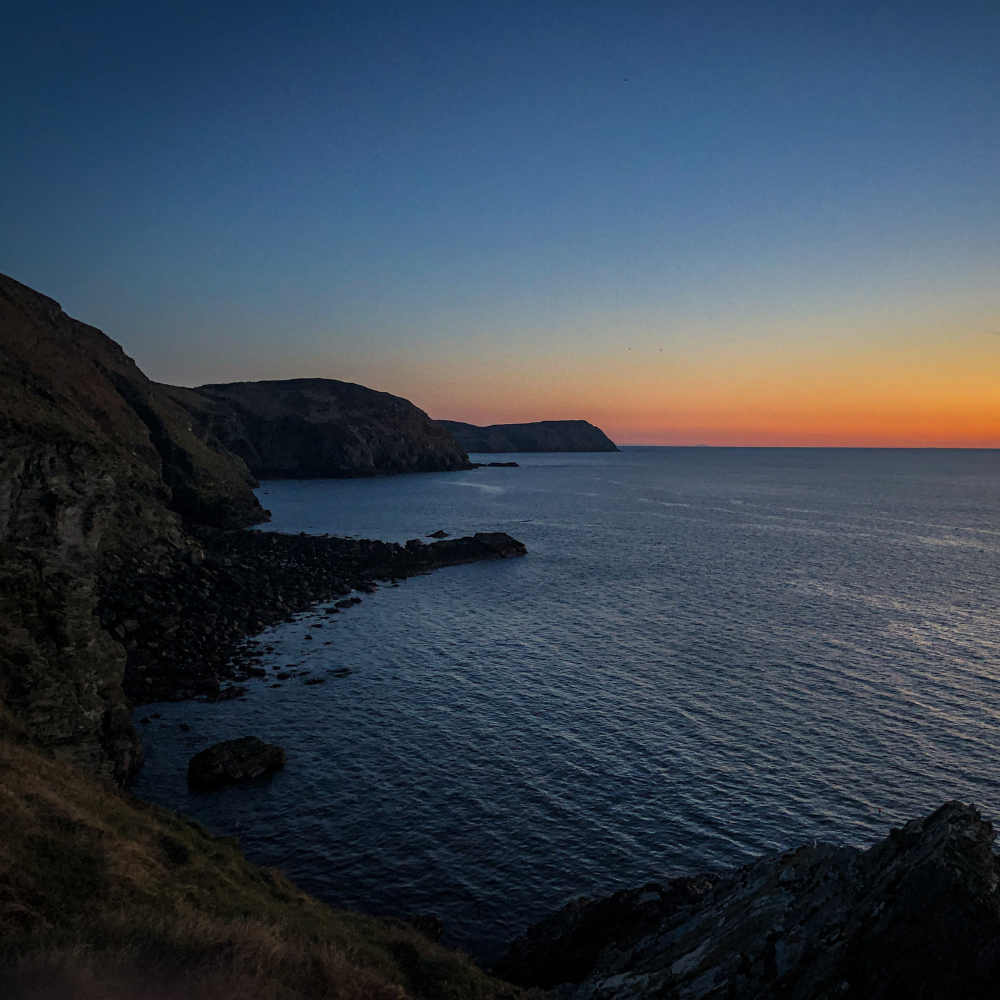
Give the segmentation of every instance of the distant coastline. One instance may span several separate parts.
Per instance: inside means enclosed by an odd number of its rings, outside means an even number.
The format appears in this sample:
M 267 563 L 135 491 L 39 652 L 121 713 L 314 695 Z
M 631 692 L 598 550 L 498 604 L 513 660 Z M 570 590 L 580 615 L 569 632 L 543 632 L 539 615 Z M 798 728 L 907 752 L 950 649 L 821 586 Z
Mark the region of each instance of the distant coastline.
M 619 449 L 601 429 L 585 420 L 556 420 L 483 426 L 448 420 L 436 420 L 437 424 L 451 432 L 462 447 L 469 453 L 593 452 L 615 452 Z

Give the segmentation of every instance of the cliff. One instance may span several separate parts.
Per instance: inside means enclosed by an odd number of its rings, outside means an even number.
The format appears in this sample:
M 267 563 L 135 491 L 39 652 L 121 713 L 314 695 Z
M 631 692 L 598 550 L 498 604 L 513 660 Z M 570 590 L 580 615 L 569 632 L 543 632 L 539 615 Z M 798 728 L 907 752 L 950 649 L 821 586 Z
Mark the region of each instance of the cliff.
M 67 316 L 58 303 L 7 277 L 0 276 L 0 729 L 121 784 L 141 762 L 141 745 L 130 723 L 122 677 L 129 671 L 133 693 L 217 691 L 241 638 L 339 587 L 372 579 L 375 562 L 399 576 L 470 558 L 493 558 L 495 551 L 470 540 L 461 553 L 435 549 L 429 556 L 373 554 L 328 540 L 315 542 L 313 573 L 294 583 L 297 543 L 247 535 L 234 543 L 233 531 L 267 519 L 253 492 L 254 474 L 305 477 L 469 468 L 468 457 L 452 437 L 406 400 L 349 384 L 323 380 L 233 384 L 191 390 L 153 384 L 115 342 L 98 330 Z M 235 544 L 256 587 L 254 605 L 246 605 L 247 587 L 217 562 Z M 194 641 L 177 612 L 189 611 L 215 638 Z
M 21 730 L 42 747 L 81 763 L 93 772 L 122 780 L 136 764 L 140 753 L 121 686 L 125 650 L 102 629 L 94 613 L 98 576 L 115 574 L 125 566 L 152 573 L 179 560 L 197 558 L 200 548 L 185 532 L 184 521 L 219 527 L 248 525 L 265 519 L 244 464 L 214 452 L 190 432 L 187 414 L 102 332 L 68 317 L 56 302 L 0 275 L 0 699 Z
M 211 447 L 238 456 L 258 478 L 338 478 L 416 472 L 449 471 L 471 468 L 466 452 L 451 435 L 410 402 L 402 398 L 354 384 L 327 379 L 296 379 L 209 385 L 193 389 L 162 387 L 191 416 L 194 432 Z
M 452 433 L 466 451 L 472 453 L 551 452 L 617 452 L 618 448 L 599 428 L 583 420 L 544 421 L 520 424 L 500 424 L 481 427 L 456 421 L 438 420 L 437 423 Z
M 493 972 L 517 984 L 552 990 L 562 1000 L 630 1000 L 642 997 L 680 997 L 710 1000 L 793 1000 L 902 998 L 931 1000 L 996 995 L 1000 964 L 1000 863 L 992 850 L 994 830 L 973 807 L 950 801 L 927 818 L 911 821 L 868 850 L 817 844 L 763 858 L 738 870 L 650 884 L 602 898 L 575 900 L 516 939 Z

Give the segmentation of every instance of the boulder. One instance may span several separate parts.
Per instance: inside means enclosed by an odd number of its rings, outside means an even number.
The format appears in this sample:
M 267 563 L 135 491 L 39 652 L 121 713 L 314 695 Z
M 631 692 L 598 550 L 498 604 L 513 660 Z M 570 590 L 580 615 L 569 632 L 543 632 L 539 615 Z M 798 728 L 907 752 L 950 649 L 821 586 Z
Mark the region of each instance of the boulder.
M 928 817 L 911 821 L 868 850 L 817 843 L 762 858 L 737 870 L 651 883 L 598 899 L 581 898 L 525 931 L 495 966 L 492 973 L 522 987 L 556 991 L 561 1000 L 636 1000 L 647 997 L 687 997 L 711 1000 L 788 1000 L 921 998 L 931 1000 L 996 995 L 1000 969 L 1000 860 L 993 853 L 994 830 L 973 806 L 950 801 Z
M 200 791 L 212 791 L 233 783 L 265 777 L 283 768 L 286 762 L 285 750 L 278 746 L 266 743 L 252 736 L 220 742 L 194 755 L 188 764 L 188 782 L 191 787 Z

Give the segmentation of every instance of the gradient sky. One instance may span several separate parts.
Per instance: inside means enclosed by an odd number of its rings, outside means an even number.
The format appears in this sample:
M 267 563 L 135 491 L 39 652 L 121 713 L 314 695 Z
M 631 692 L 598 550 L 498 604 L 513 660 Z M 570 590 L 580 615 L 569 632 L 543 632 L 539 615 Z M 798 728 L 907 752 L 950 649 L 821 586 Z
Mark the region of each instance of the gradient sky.
M 302 376 L 338 377 L 404 395 L 437 417 L 482 423 L 552 418 L 589 418 L 622 443 L 1000 445 L 1000 4 L 993 2 L 546 2 L 56 2 L 15 0 L 4 6 L 0 101 L 0 270 L 58 299 L 69 313 L 105 329 L 153 378 L 182 384 Z

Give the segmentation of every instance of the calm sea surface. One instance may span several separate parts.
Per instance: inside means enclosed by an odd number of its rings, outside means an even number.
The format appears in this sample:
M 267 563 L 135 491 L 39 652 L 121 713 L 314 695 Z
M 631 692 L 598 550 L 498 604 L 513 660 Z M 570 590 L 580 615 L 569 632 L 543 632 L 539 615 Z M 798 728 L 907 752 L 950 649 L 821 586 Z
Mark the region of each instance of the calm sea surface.
M 486 962 L 527 925 L 579 893 L 605 892 L 648 879 L 742 864 L 756 855 L 816 838 L 865 845 L 884 836 L 888 828 L 952 798 L 975 801 L 995 816 L 1000 803 L 1000 452 L 634 448 L 607 455 L 516 455 L 520 468 L 362 480 L 264 483 L 261 492 L 276 530 L 338 533 L 400 541 L 442 528 L 453 535 L 504 529 L 528 544 L 527 558 L 452 568 L 380 590 L 340 616 L 307 615 L 265 633 L 268 668 L 294 663 L 315 677 L 346 666 L 351 674 L 308 687 L 299 675 L 275 688 L 258 681 L 242 702 L 145 705 L 138 714 L 163 716 L 142 728 L 148 761 L 132 791 L 196 817 L 218 832 L 238 836 L 251 859 L 283 868 L 307 890 L 331 903 L 378 914 L 437 913 L 446 923 L 450 939 Z M 287 770 L 261 785 L 200 796 L 187 791 L 184 768 L 190 755 L 215 741 L 247 734 L 278 742 L 288 750 Z

